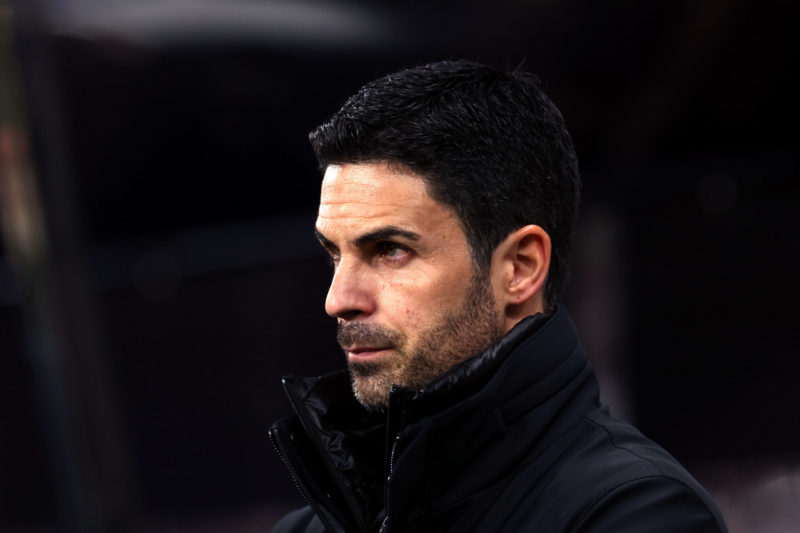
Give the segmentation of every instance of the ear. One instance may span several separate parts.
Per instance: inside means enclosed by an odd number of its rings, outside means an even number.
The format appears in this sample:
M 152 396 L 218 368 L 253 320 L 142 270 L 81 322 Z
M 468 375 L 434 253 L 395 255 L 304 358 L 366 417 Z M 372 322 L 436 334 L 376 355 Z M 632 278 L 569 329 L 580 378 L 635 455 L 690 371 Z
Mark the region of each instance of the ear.
M 546 231 L 538 225 L 527 225 L 510 234 L 495 250 L 492 261 L 493 285 L 496 301 L 504 312 L 507 331 L 523 318 L 544 310 L 543 288 L 549 269 L 551 254 L 551 240 Z

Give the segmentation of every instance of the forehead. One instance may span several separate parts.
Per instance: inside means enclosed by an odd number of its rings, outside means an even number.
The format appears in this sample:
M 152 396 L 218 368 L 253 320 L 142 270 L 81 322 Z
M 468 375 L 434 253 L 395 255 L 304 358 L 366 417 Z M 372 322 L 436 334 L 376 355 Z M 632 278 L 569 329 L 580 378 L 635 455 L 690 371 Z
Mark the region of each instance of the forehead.
M 425 181 L 413 172 L 384 163 L 366 163 L 364 164 L 332 165 L 327 168 L 323 179 L 317 225 L 324 233 L 324 227 L 345 225 L 365 226 L 392 224 L 415 227 L 420 230 L 430 229 L 443 223 L 457 222 L 451 209 L 436 201 L 429 195 Z

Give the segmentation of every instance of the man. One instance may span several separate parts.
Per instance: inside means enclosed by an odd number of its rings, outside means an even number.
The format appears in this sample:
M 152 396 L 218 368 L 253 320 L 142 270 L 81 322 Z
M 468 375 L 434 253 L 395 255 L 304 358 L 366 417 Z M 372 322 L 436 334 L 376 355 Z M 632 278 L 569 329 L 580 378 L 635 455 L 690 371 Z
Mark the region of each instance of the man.
M 332 259 L 334 274 L 324 308 L 338 323 L 338 337 L 350 370 L 310 379 L 284 378 L 283 385 L 296 415 L 272 425 L 270 437 L 309 506 L 286 516 L 274 529 L 279 532 L 469 531 L 606 532 L 721 532 L 726 528 L 710 497 L 670 455 L 628 425 L 614 420 L 598 402 L 597 382 L 566 310 L 557 304 L 566 272 L 579 195 L 577 158 L 560 114 L 529 74 L 499 71 L 467 60 L 435 63 L 399 72 L 367 84 L 309 137 L 324 173 L 315 234 Z

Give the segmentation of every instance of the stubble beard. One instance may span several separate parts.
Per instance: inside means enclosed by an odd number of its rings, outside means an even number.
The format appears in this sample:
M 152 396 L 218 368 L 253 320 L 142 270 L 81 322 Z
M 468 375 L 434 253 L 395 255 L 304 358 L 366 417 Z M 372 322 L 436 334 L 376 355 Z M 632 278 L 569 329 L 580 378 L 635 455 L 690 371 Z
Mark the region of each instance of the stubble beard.
M 405 336 L 393 330 L 378 325 L 357 323 L 340 323 L 337 338 L 343 347 L 355 343 L 392 347 L 393 352 L 386 361 L 348 361 L 353 391 L 357 400 L 369 410 L 383 410 L 387 407 L 392 384 L 413 389 L 421 389 L 458 363 L 478 354 L 502 336 L 503 332 L 487 276 L 480 276 L 477 272 L 471 280 L 460 309 L 443 317 L 438 323 L 432 325 L 421 334 L 415 346 L 410 346 Z

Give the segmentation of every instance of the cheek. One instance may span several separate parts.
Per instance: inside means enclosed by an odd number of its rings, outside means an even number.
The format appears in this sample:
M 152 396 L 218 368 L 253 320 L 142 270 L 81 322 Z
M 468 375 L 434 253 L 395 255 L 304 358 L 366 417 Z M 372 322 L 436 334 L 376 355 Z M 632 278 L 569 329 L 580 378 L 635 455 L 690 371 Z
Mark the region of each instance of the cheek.
M 420 291 L 414 284 L 399 280 L 385 281 L 380 284 L 380 299 L 385 310 L 392 312 L 406 321 L 412 320 L 418 313 L 418 306 L 424 304 L 424 291 Z
M 419 279 L 421 278 L 385 280 L 380 284 L 380 298 L 385 317 L 395 323 L 396 327 L 400 327 L 408 332 L 412 332 L 427 327 L 444 315 L 450 313 L 461 304 L 465 284 L 455 276 L 439 276 L 433 279 Z

